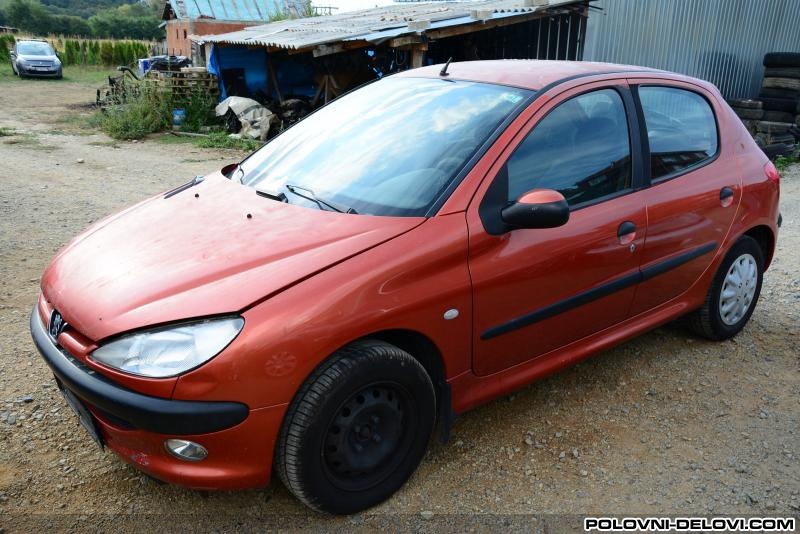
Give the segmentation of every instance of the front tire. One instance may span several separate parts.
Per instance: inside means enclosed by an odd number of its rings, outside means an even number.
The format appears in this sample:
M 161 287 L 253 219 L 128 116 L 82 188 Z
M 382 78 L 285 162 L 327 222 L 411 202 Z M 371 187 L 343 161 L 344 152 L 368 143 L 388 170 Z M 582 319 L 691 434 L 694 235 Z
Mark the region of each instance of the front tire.
M 432 381 L 421 364 L 408 353 L 390 344 L 375 340 L 361 340 L 337 351 L 306 380 L 288 410 L 280 433 L 275 456 L 275 468 L 284 485 L 303 503 L 316 510 L 336 514 L 355 513 L 380 503 L 397 491 L 411 475 L 422 459 L 435 424 L 436 400 Z
M 764 260 L 762 249 L 754 239 L 748 236 L 743 236 L 733 246 L 725 257 L 718 270 L 710 287 L 703 306 L 691 315 L 689 324 L 696 333 L 709 339 L 719 341 L 728 339 L 739 333 L 749 321 L 759 298 L 763 278 Z

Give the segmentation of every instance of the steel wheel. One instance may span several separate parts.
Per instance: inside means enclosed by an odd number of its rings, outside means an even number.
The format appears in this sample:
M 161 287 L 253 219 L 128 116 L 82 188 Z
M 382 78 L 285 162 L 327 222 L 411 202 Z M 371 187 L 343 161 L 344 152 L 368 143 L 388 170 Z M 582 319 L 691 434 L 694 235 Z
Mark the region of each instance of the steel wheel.
M 365 388 L 349 398 L 339 410 L 331 422 L 326 433 L 323 452 L 326 474 L 332 483 L 343 490 L 352 491 L 365 490 L 378 484 L 392 472 L 403 457 L 401 453 L 406 447 L 405 442 L 409 441 L 409 430 L 416 427 L 415 409 L 408 409 L 413 402 L 399 384 L 383 383 Z
M 275 469 L 286 487 L 301 501 L 315 510 L 343 514 L 358 512 L 385 500 L 403 485 L 422 459 L 434 427 L 437 408 L 435 390 L 430 376 L 420 362 L 397 346 L 379 340 L 361 339 L 337 350 L 312 373 L 300 388 L 287 411 L 276 446 Z
M 719 312 L 721 320 L 727 325 L 732 326 L 738 323 L 745 315 L 750 307 L 754 297 L 758 280 L 758 270 L 755 258 L 749 254 L 741 254 L 731 265 L 723 282 L 719 302 Z

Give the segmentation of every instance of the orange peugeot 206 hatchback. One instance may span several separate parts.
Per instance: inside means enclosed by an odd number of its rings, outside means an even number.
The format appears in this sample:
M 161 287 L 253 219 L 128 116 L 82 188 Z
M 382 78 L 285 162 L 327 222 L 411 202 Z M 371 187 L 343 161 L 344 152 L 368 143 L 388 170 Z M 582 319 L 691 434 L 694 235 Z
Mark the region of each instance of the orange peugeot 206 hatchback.
M 274 472 L 305 505 L 332 513 L 352 513 L 387 499 L 406 481 L 421 460 L 437 423 L 445 439 L 456 415 L 687 313 L 697 333 L 718 341 L 738 334 L 753 313 L 775 246 L 779 222 L 779 175 L 715 88 L 707 82 L 657 70 L 580 62 L 487 61 L 428 67 L 390 76 L 342 97 L 303 120 L 242 161 L 147 200 L 95 224 L 61 250 L 42 276 L 41 296 L 31 315 L 31 335 L 69 403 L 92 438 L 156 479 L 199 489 L 230 489 L 266 486 Z

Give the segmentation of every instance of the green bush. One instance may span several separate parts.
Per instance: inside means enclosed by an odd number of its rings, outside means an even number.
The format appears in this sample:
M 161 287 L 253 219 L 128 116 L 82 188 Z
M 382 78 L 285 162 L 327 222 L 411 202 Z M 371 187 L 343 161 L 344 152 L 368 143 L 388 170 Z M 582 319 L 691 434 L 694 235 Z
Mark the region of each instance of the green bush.
M 103 41 L 100 47 L 100 59 L 102 64 L 106 66 L 111 66 L 113 63 L 114 48 L 113 44 L 109 41 Z
M 0 63 L 10 63 L 10 57 L 9 53 L 12 46 L 13 47 L 15 40 L 13 35 L 0 35 Z
M 86 43 L 86 65 L 100 65 L 99 49 L 99 45 L 97 41 L 92 41 Z
M 64 49 L 62 61 L 65 66 L 74 65 L 80 64 L 80 46 L 79 42 L 71 39 L 67 39 L 64 44 Z
M 170 127 L 172 107 L 166 94 L 155 89 L 145 88 L 138 95 L 131 97 L 123 104 L 109 108 L 104 112 L 100 121 L 102 130 L 114 139 L 138 139 L 150 133 L 161 131 Z
M 217 100 L 206 91 L 198 89 L 194 91 L 187 98 L 177 98 L 172 101 L 171 108 L 183 108 L 185 111 L 185 119 L 181 129 L 188 132 L 198 132 L 205 126 L 209 126 L 221 124 L 221 121 L 215 116 L 214 109 Z

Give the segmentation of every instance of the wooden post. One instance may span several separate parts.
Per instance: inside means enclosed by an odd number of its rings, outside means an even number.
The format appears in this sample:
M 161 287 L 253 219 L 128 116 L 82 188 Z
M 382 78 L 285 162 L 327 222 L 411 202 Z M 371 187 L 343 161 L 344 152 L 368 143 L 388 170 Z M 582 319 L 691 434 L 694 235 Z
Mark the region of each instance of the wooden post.
M 418 68 L 424 66 L 425 53 L 428 47 L 426 43 L 412 45 L 411 50 L 411 68 Z

